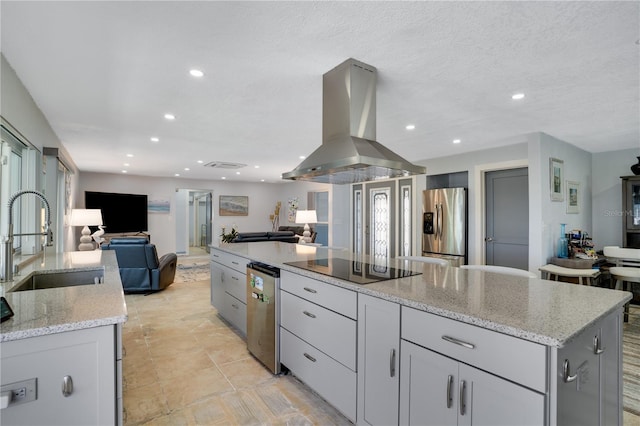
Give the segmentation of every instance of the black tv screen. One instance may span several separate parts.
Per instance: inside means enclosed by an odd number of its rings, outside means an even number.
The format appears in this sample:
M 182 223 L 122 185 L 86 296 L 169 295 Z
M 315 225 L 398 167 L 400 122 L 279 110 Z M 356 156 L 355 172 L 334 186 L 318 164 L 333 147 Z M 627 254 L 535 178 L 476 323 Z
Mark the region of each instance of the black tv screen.
M 85 191 L 85 207 L 88 209 L 100 209 L 102 213 L 103 222 L 105 233 L 145 232 L 148 231 L 147 200 L 147 195 L 139 194 L 131 194 L 99 192 Z

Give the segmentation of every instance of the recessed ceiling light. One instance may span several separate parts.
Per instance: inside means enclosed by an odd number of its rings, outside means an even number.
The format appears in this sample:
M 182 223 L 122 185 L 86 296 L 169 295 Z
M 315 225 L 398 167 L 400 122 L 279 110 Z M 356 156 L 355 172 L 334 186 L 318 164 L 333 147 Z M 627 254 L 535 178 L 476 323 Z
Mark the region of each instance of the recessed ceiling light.
M 174 120 L 176 118 L 175 115 L 174 115 L 170 113 L 166 113 L 164 116 L 165 119 L 170 120 Z
M 132 154 L 126 154 L 127 157 L 132 158 L 135 156 Z
M 157 137 L 152 137 L 149 139 L 153 142 L 157 142 L 155 143 L 159 142 L 159 138 Z
M 459 139 L 455 139 L 452 141 L 454 144 L 458 144 L 461 143 L 461 140 Z
M 185 171 L 190 171 L 190 168 L 186 167 L 188 168 L 184 168 Z
M 512 99 L 515 100 L 520 100 L 524 98 L 525 96 L 525 94 L 523 93 L 516 93 L 512 95 Z
M 224 177 L 221 177 L 222 180 L 226 180 L 226 177 L 222 176 Z
M 411 124 L 410 124 L 406 126 L 406 130 L 413 130 L 415 129 L 415 125 Z
M 124 173 L 127 173 L 127 170 L 123 170 L 120 172 Z
M 124 163 L 123 165 L 126 167 L 130 166 L 130 163 Z
M 174 175 L 175 177 L 179 177 L 181 175 L 179 173 L 175 173 Z
M 198 165 L 199 164 L 203 164 L 203 160 L 197 160 Z
M 262 179 L 259 181 L 264 182 L 265 182 L 265 179 Z
M 298 157 L 300 158 L 298 159 L 304 160 L 306 157 L 302 155 Z
M 238 170 L 236 173 L 236 175 L 240 175 L 241 174 Z
M 255 169 L 259 169 L 261 167 L 259 165 L 255 165 L 254 167 Z
M 196 77 L 203 77 L 204 75 L 203 71 L 196 69 L 191 69 L 189 72 L 191 76 Z

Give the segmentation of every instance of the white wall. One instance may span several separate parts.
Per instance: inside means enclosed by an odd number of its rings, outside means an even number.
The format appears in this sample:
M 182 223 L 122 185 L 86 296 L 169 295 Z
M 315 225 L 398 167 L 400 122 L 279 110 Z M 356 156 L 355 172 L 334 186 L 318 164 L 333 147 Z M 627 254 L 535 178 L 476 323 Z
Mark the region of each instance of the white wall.
M 76 191 L 78 180 L 77 168 L 48 122 L 15 72 L 2 54 L 0 54 L 0 114 L 3 120 L 19 132 L 19 136 L 35 147 L 41 154 L 43 147 L 58 148 L 66 166 L 74 173 L 71 180 L 72 200 L 72 207 L 77 195 Z M 64 235 L 54 235 L 54 240 L 63 239 L 65 250 L 74 250 L 75 244 L 75 235 L 73 227 L 64 227 Z M 57 209 L 56 202 L 57 194 L 45 193 L 52 210 Z M 43 191 L 47 186 L 42 178 L 42 183 L 31 189 Z M 2 234 L 7 231 L 2 228 Z M 55 183 L 48 186 L 55 187 Z M 35 180 L 39 182 L 40 178 Z
M 286 213 L 287 199 L 298 196 L 301 209 L 306 208 L 307 191 L 328 189 L 329 185 L 293 182 L 289 183 L 257 183 L 209 181 L 168 177 L 148 177 L 128 175 L 81 172 L 79 184 L 80 196 L 78 202 L 80 206 L 84 206 L 84 191 L 94 191 L 145 194 L 151 199 L 168 199 L 171 203 L 170 214 L 149 214 L 149 231 L 151 240 L 157 247 L 159 253 L 176 252 L 176 248 L 188 246 L 188 191 L 177 191 L 180 189 L 213 191 L 213 239 L 217 242 L 223 225 L 227 228 L 227 233 L 234 224 L 240 232 L 267 231 L 272 230 L 269 215 L 273 213 L 277 200 L 282 202 L 280 225 L 288 225 Z M 249 197 L 249 216 L 219 216 L 219 195 L 245 195 Z M 187 194 L 180 201 L 181 193 Z M 176 232 L 179 226 L 180 232 Z
M 622 190 L 620 177 L 633 175 L 629 168 L 638 161 L 636 157 L 640 155 L 640 148 L 598 153 L 593 153 L 592 158 L 592 170 L 593 174 L 592 185 L 592 200 L 593 236 L 597 250 L 609 245 L 622 246 L 622 235 L 623 217 L 625 213 L 622 209 Z

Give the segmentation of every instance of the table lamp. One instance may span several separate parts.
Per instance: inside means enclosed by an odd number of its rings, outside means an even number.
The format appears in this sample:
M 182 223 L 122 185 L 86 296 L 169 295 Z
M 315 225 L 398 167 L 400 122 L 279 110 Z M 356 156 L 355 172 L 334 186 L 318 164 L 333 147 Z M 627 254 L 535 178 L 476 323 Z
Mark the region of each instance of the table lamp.
M 309 223 L 317 223 L 317 216 L 315 210 L 297 210 L 296 215 L 296 223 L 304 223 L 303 241 L 306 243 L 311 243 L 311 235 L 310 230 Z
M 90 230 L 88 226 L 95 226 L 103 224 L 102 220 L 101 209 L 72 209 L 70 219 L 70 226 L 83 226 L 82 234 L 78 248 L 79 251 L 84 251 L 93 250 L 94 248 L 90 234 Z

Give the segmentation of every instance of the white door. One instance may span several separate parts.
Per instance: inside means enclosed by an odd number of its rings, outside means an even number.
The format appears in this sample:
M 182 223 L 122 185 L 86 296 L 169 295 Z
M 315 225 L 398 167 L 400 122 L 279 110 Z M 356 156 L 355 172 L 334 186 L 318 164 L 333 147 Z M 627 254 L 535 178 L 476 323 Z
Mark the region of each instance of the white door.
M 389 425 L 398 424 L 399 383 L 400 305 L 377 298 L 361 294 L 358 298 L 358 424 Z

